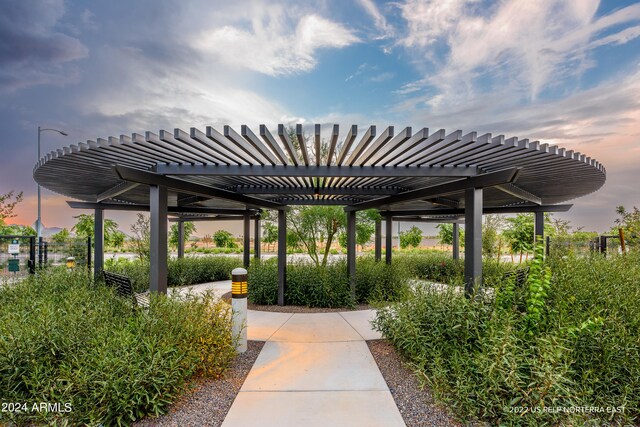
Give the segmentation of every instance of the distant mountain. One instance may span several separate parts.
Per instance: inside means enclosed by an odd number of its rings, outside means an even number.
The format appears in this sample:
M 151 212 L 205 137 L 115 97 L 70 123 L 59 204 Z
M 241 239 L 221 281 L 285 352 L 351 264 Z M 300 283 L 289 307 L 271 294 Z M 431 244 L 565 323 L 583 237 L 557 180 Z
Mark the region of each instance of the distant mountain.
M 56 227 L 47 227 L 43 222 L 42 227 L 42 237 L 48 238 L 57 233 L 61 231 L 64 228 Z M 35 220 L 31 227 L 35 230 L 37 231 L 36 228 L 36 223 Z

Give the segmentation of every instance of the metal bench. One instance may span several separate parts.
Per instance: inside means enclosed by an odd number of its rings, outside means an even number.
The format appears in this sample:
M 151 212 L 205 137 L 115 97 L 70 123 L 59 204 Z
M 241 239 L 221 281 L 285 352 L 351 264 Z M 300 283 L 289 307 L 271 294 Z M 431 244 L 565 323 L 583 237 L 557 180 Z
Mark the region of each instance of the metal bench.
M 512 280 L 515 276 L 515 288 L 523 288 L 526 284 L 529 271 L 529 267 L 525 267 L 523 268 L 519 268 L 513 271 L 508 272 L 503 275 L 503 281 Z
M 149 307 L 149 297 L 147 293 L 135 293 L 130 279 L 123 275 L 106 271 L 103 271 L 104 280 L 106 285 L 115 289 L 117 295 L 123 298 L 131 300 L 141 307 Z

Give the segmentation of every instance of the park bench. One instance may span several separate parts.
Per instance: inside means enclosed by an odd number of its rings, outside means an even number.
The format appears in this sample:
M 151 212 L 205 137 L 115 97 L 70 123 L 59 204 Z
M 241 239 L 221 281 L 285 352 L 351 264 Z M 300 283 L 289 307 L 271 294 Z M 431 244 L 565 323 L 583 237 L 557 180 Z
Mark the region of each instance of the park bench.
M 522 267 L 524 268 L 519 268 L 513 271 L 508 272 L 503 275 L 503 281 L 512 280 L 515 276 L 515 289 L 523 288 L 526 284 L 529 271 L 529 267 Z
M 104 280 L 106 285 L 115 289 L 117 295 L 123 298 L 131 300 L 141 307 L 149 307 L 149 296 L 145 293 L 135 293 L 130 279 L 123 275 L 106 271 L 103 271 Z

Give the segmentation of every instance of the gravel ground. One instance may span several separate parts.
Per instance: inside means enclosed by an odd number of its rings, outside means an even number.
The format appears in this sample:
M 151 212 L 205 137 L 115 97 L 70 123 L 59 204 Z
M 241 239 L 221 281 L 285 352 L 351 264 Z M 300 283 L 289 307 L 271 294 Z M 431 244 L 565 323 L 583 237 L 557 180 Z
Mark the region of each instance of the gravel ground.
M 264 305 L 254 304 L 248 301 L 248 310 L 286 313 L 316 313 L 339 312 L 362 310 L 366 310 L 372 308 L 369 304 L 360 304 L 355 306 L 355 308 L 344 307 L 334 308 L 324 308 L 288 305 L 283 306 L 273 305 Z M 229 292 L 220 297 L 226 301 L 231 302 L 231 292 Z
M 248 350 L 243 354 L 239 354 L 234 361 L 232 366 L 225 374 L 223 378 L 216 380 L 204 378 L 197 379 L 194 390 L 185 395 L 170 407 L 168 413 L 157 418 L 147 418 L 135 424 L 139 427 L 172 426 L 205 426 L 216 427 L 221 425 L 265 342 L 248 341 Z
M 401 357 L 390 343 L 385 340 L 370 340 L 367 344 L 392 394 L 407 427 L 419 427 L 462 426 L 451 417 L 446 410 L 435 403 L 430 391 L 426 389 L 421 390 L 419 382 L 414 373 L 405 366 Z

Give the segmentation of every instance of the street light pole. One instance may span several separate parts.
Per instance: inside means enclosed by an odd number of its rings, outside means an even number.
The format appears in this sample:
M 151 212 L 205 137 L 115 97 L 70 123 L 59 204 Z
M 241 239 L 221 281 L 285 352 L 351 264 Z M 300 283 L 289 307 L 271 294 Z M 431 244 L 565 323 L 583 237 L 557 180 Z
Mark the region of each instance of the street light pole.
M 37 189 L 37 218 L 36 225 L 38 241 L 39 243 L 42 232 L 41 219 L 41 188 L 39 183 Z M 56 129 L 50 128 L 42 128 L 38 126 L 37 151 L 37 160 L 39 161 L 41 157 L 41 133 L 45 131 L 53 131 L 58 133 L 64 136 L 69 136 L 66 132 Z

